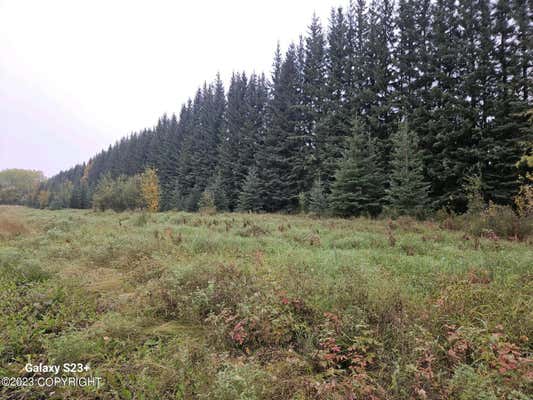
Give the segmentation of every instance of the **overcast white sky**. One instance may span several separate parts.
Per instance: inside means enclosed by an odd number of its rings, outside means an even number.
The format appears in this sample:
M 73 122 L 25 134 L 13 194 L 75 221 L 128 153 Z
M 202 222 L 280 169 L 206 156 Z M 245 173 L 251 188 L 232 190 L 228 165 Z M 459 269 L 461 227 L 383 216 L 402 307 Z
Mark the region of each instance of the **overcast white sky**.
M 7 168 L 39 169 L 49 176 L 85 160 L 117 139 L 134 131 L 153 126 L 163 113 L 178 112 L 180 107 L 204 80 L 213 80 L 218 70 L 226 83 L 233 71 L 245 70 L 270 73 L 276 42 L 280 41 L 283 49 L 306 31 L 314 11 L 326 24 L 330 9 L 348 2 L 341 0 L 211 0 L 168 1 L 160 0 L 0 0 L 0 170 Z

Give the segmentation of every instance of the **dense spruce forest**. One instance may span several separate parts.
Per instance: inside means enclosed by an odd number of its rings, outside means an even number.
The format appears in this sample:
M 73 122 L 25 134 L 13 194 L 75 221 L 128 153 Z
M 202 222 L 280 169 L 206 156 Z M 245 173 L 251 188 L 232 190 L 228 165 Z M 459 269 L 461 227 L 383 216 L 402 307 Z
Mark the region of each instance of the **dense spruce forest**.
M 226 91 L 220 75 L 212 83 L 205 83 L 181 108 L 179 115 L 162 115 L 155 127 L 133 133 L 86 161 L 43 182 L 33 203 L 38 206 L 86 208 L 93 206 L 93 196 L 100 182 L 124 182 L 150 168 L 156 171 L 160 187 L 159 210 L 197 210 L 202 199 L 210 198 L 218 210 L 246 210 L 270 212 L 322 211 L 329 210 L 338 215 L 379 215 L 387 206 L 410 213 L 447 208 L 461 213 L 466 208 L 469 182 L 476 178 L 485 201 L 510 205 L 520 186 L 519 160 L 531 150 L 531 131 L 527 110 L 531 108 L 532 3 L 525 0 L 397 0 L 352 1 L 347 8 L 333 9 L 326 28 L 317 17 L 312 19 L 306 35 L 283 51 L 278 44 L 270 77 L 255 73 L 235 72 Z

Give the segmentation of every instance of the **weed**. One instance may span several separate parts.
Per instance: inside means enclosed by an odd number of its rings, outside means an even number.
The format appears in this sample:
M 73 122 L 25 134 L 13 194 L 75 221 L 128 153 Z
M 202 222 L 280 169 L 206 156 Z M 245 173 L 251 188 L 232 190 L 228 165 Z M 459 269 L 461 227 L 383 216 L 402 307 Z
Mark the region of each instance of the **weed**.
M 78 211 L 53 211 L 1 208 L 0 217 L 19 222 L 23 227 L 0 225 L 0 373 L 17 377 L 27 360 L 47 362 L 87 362 L 106 382 L 105 388 L 91 390 L 71 387 L 32 393 L 22 388 L 0 388 L 0 398 L 110 398 L 141 399 L 194 398 L 399 399 L 473 398 L 524 400 L 530 390 L 532 321 L 530 249 L 526 229 L 515 224 L 515 216 L 506 209 L 494 206 L 466 217 L 441 213 L 440 224 L 408 218 L 392 220 L 312 218 L 303 215 L 229 214 L 209 215 L 168 212 L 155 214 Z

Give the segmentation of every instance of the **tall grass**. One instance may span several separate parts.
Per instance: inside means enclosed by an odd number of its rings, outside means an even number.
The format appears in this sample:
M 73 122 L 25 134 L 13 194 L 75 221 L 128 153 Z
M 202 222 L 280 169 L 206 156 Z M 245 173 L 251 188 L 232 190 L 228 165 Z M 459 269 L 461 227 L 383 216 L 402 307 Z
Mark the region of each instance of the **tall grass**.
M 358 219 L 348 220 L 278 215 L 161 213 L 148 216 L 140 213 L 97 213 L 90 211 L 44 211 L 3 207 L 0 216 L 11 223 L 1 227 L 0 258 L 0 370 L 3 375 L 18 377 L 25 362 L 90 362 L 93 374 L 105 378 L 102 388 L 0 388 L 0 398 L 159 399 L 291 399 L 416 399 L 525 399 L 530 392 L 533 325 L 532 248 L 525 241 L 507 239 L 507 235 L 477 236 L 467 229 L 450 230 L 435 223 L 402 218 L 395 221 Z

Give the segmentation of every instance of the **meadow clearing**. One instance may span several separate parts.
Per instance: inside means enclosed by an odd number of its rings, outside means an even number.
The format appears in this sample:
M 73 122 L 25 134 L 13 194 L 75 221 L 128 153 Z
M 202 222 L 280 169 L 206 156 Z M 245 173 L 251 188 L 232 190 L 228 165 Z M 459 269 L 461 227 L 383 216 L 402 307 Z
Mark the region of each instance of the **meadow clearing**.
M 0 206 L 0 376 L 18 377 L 39 375 L 23 371 L 25 364 L 87 363 L 92 369 L 82 374 L 103 377 L 103 385 L 96 387 L 0 387 L 1 399 L 343 399 L 490 399 L 529 400 L 532 393 L 533 283 L 533 247 L 530 242 L 474 237 L 462 231 L 441 228 L 437 222 L 420 222 L 406 218 L 395 220 L 313 218 L 295 215 L 155 213 L 72 210 L 52 211 Z

